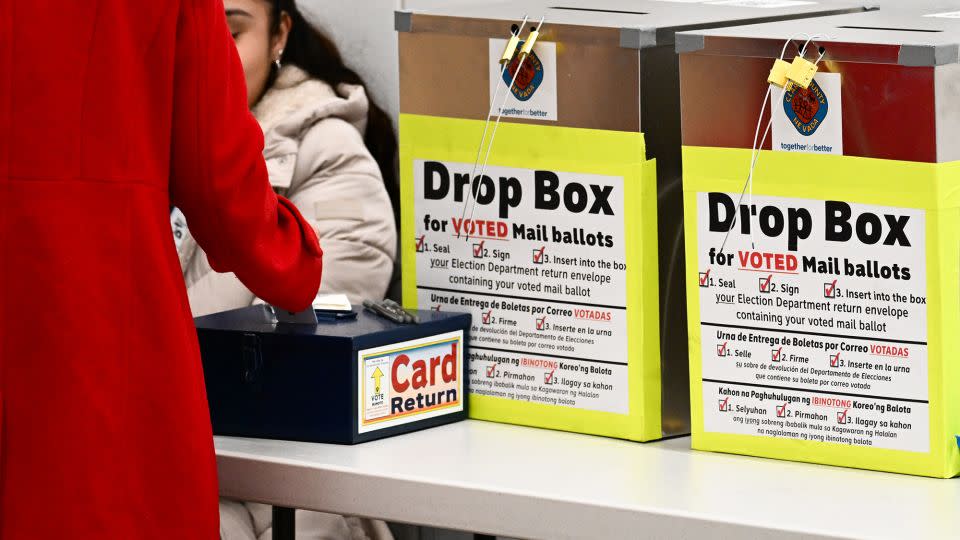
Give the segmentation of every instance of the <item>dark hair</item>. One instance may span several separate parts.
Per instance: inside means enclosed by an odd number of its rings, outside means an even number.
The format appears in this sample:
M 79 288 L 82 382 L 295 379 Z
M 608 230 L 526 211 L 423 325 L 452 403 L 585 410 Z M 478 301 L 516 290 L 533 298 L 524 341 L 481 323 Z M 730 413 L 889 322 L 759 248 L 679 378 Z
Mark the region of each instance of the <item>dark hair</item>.
M 342 83 L 366 86 L 363 80 L 347 66 L 334 42 L 310 24 L 296 6 L 295 0 L 266 0 L 272 5 L 270 26 L 272 35 L 279 31 L 282 13 L 286 12 L 293 21 L 283 56 L 283 62 L 297 66 L 313 77 L 323 81 L 335 88 Z M 398 143 L 391 119 L 375 102 L 368 92 L 369 108 L 364 142 L 379 166 L 393 210 L 395 221 L 399 227 L 399 185 L 396 166 Z M 267 83 L 272 87 L 275 72 Z

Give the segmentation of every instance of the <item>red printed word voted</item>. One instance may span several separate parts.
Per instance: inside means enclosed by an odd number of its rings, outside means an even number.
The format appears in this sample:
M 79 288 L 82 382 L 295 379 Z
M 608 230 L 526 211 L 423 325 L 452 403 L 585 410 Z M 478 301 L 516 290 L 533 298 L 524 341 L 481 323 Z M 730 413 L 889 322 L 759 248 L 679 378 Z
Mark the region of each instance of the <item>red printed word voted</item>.
M 749 251 L 739 251 L 738 255 L 741 269 L 749 269 L 788 272 L 795 272 L 798 267 L 798 261 L 796 256 L 791 254 Z
M 508 235 L 508 227 L 506 222 L 490 220 L 475 220 L 456 218 L 452 218 L 451 221 L 454 228 L 454 232 L 457 236 L 464 235 L 494 238 L 506 238 Z

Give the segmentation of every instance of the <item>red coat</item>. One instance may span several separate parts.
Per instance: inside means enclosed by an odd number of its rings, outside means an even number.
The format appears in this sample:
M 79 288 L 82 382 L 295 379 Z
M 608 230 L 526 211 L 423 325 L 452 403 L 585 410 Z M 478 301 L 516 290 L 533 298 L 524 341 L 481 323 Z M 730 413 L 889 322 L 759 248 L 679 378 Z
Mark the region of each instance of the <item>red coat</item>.
M 0 0 L 0 427 L 0 537 L 4 539 L 216 539 L 218 532 L 216 470 L 198 347 L 171 234 L 169 205 L 183 209 L 190 228 L 218 271 L 235 271 L 256 295 L 289 309 L 305 309 L 320 285 L 321 257 L 316 237 L 293 206 L 272 194 L 263 162 L 261 129 L 247 111 L 243 72 L 225 22 L 221 0 L 83 0 Z

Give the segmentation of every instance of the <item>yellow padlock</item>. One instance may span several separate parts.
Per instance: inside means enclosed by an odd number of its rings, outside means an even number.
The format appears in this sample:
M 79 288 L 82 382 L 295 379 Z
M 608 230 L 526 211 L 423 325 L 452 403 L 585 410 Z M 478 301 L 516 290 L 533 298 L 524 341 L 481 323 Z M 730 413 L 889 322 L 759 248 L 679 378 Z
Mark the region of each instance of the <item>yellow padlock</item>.
M 817 71 L 817 65 L 799 56 L 795 57 L 786 74 L 786 78 L 791 82 L 807 90 Z
M 787 73 L 791 66 L 791 64 L 781 59 L 776 59 L 768 77 L 767 82 L 781 88 L 783 88 L 789 84 L 787 77 Z
M 501 65 L 507 62 L 511 61 L 516 51 L 519 44 L 519 37 L 517 34 L 513 34 L 507 43 L 505 49 L 499 62 Z
M 537 39 L 539 35 L 539 32 L 533 29 L 528 36 L 521 49 L 521 56 L 525 56 L 530 54 Z

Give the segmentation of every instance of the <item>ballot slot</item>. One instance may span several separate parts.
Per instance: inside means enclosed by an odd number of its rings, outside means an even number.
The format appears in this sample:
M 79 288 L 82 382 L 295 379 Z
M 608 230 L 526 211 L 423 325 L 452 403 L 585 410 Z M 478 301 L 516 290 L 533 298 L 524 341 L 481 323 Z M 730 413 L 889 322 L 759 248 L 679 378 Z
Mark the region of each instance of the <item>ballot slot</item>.
M 581 12 L 604 13 L 628 14 L 635 15 L 647 15 L 647 12 L 634 11 L 596 8 L 575 7 L 563 6 L 550 6 L 549 9 L 554 10 L 577 11 Z
M 854 26 L 850 25 L 842 25 L 837 27 L 841 29 L 848 29 L 871 30 L 894 32 L 905 32 L 934 33 L 938 33 L 943 32 L 943 30 L 929 29 L 907 28 L 887 27 Z
M 316 325 L 318 321 L 318 313 L 312 307 L 298 312 L 292 312 L 271 306 L 273 312 L 279 324 L 293 324 Z
M 776 23 L 679 33 L 686 240 L 692 410 L 693 448 L 937 477 L 953 477 L 960 472 L 954 437 L 960 430 L 960 398 L 948 385 L 960 372 L 954 352 L 960 344 L 960 288 L 953 277 L 960 272 L 956 185 L 960 157 L 955 144 L 960 111 L 950 105 L 960 74 L 956 51 L 960 43 L 960 22 L 929 17 L 913 7 L 806 20 L 802 23 Z M 806 89 L 781 76 L 803 56 L 793 45 L 798 41 L 819 51 Z M 703 89 L 709 81 L 712 101 L 702 102 Z

